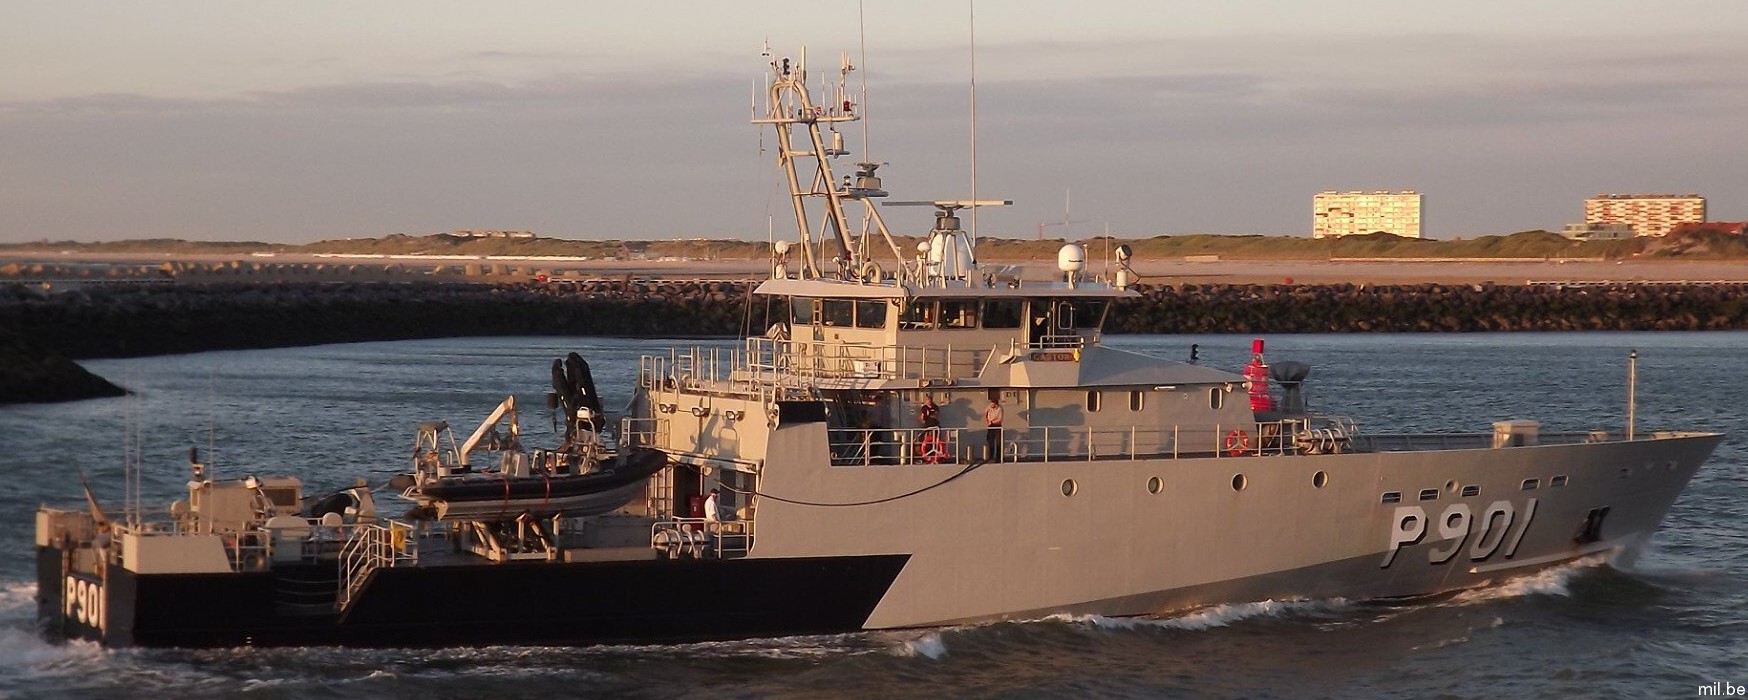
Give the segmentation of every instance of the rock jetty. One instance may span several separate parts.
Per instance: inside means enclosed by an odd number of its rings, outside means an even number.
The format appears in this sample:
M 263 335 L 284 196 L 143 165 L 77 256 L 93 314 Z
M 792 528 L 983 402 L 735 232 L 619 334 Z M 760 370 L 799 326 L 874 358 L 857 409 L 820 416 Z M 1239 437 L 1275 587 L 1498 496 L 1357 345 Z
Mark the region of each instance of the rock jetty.
M 751 293 L 747 281 L 620 280 L 478 283 L 337 282 L 173 283 L 82 286 L 52 293 L 21 284 L 0 286 L 0 325 L 50 351 L 72 358 L 114 357 L 378 340 L 493 335 L 719 336 L 761 332 L 784 308 Z M 1748 330 L 1748 284 L 1610 284 L 1460 285 L 1248 285 L 1192 284 L 1138 287 L 1142 298 L 1119 303 L 1106 327 L 1117 333 L 1244 333 L 1637 330 Z
M 0 330 L 0 405 L 18 403 L 46 403 L 126 395 L 125 390 L 91 373 L 76 363 L 8 331 Z

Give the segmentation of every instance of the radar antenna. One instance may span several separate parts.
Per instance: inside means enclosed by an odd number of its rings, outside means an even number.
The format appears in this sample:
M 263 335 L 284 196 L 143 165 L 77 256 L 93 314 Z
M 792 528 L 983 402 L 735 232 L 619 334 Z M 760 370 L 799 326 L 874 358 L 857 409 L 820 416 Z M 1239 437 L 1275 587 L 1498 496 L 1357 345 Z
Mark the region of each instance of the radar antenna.
M 886 206 L 933 206 L 936 210 L 935 223 L 927 238 L 918 244 L 918 253 L 915 263 L 915 276 L 930 286 L 946 286 L 948 280 L 964 280 L 968 285 L 975 282 L 977 268 L 974 237 L 962 228 L 957 210 L 970 208 L 975 214 L 976 208 L 1013 205 L 1011 200 L 990 200 L 967 199 L 961 200 L 908 201 L 886 202 Z

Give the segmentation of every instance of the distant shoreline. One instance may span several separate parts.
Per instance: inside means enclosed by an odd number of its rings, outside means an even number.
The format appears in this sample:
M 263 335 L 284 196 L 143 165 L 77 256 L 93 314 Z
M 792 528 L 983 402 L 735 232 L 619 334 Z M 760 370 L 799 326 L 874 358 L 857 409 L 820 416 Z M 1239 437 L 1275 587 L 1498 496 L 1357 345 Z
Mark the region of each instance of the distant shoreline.
M 566 257 L 362 255 L 292 254 L 93 252 L 42 253 L 0 249 L 0 283 L 169 277 L 186 282 L 266 281 L 273 279 L 357 281 L 390 279 L 400 281 L 530 281 L 538 277 L 580 279 L 763 279 L 771 274 L 765 259 L 682 259 L 590 260 Z M 1144 282 L 1159 284 L 1200 283 L 1252 284 L 1335 283 L 1412 284 L 1416 283 L 1643 282 L 1748 281 L 1748 260 L 1653 258 L 1614 260 L 1559 258 L 1390 258 L 1358 257 L 1323 260 L 1262 260 L 1156 259 L 1139 256 L 1132 263 Z M 1057 276 L 1053 257 L 1047 260 L 987 259 L 985 265 L 1020 267 L 1026 280 L 1050 280 Z M 1088 263 L 1094 275 L 1105 270 L 1105 261 L 1096 257 Z

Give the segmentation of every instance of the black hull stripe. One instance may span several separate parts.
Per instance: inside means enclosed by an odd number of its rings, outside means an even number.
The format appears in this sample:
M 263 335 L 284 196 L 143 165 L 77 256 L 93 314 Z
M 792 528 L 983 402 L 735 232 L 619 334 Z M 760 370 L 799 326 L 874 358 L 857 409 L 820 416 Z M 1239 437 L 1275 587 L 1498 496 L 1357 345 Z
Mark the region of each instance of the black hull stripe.
M 413 567 L 378 570 L 344 619 L 320 600 L 337 585 L 333 566 L 285 568 L 271 573 L 140 575 L 112 568 L 108 582 L 109 622 L 105 643 L 157 647 L 306 646 L 421 647 L 687 642 L 859 631 L 907 561 L 908 555 L 716 560 L 659 560 L 557 564 L 545 563 Z M 54 567 L 38 575 L 47 584 L 39 612 L 46 632 L 70 628 L 59 619 L 58 549 L 40 552 L 39 563 Z

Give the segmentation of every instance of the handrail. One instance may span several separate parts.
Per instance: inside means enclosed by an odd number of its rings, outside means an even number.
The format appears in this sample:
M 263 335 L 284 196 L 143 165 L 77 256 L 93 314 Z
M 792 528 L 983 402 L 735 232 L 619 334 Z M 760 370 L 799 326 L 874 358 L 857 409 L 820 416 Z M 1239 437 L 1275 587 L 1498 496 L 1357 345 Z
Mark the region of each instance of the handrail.
M 1111 460 L 1118 459 L 1207 457 L 1224 458 L 1294 454 L 1302 451 L 1303 441 L 1313 435 L 1310 420 L 1288 419 L 1240 424 L 1179 425 L 1161 428 L 1070 426 L 1005 426 L 1000 437 L 1000 455 L 988 461 L 1001 463 Z M 887 466 L 963 462 L 984 458 L 986 428 L 834 428 L 828 430 L 832 466 Z M 1349 421 L 1344 428 L 1323 427 L 1331 443 L 1344 443 L 1356 433 Z M 938 440 L 943 448 L 939 459 L 925 459 L 924 440 Z
M 340 561 L 341 571 L 337 601 L 341 610 L 346 610 L 374 571 L 380 568 L 416 564 L 418 560 L 418 541 L 416 531 L 412 525 L 400 521 L 390 520 L 383 524 L 362 524 L 356 527 L 342 548 Z

